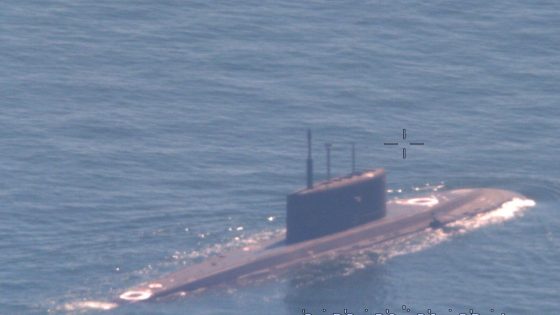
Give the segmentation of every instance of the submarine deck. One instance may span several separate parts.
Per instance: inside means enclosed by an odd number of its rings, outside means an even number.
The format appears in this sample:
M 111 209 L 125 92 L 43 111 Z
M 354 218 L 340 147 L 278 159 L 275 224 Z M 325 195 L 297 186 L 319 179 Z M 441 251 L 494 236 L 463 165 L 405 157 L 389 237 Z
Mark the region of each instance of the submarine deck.
M 290 267 L 316 260 L 329 255 L 346 253 L 428 228 L 434 219 L 443 224 L 498 208 L 504 203 L 513 199 L 524 197 L 514 192 L 496 189 L 461 189 L 444 192 L 437 192 L 423 197 L 407 199 L 394 199 L 387 202 L 387 216 L 334 234 L 290 245 L 284 245 L 282 240 L 284 236 L 269 241 L 256 248 L 246 248 L 210 258 L 203 262 L 169 274 L 161 278 L 140 285 L 121 294 L 115 302 L 120 304 L 178 296 L 182 296 L 211 287 L 242 280 L 263 277 L 280 272 Z

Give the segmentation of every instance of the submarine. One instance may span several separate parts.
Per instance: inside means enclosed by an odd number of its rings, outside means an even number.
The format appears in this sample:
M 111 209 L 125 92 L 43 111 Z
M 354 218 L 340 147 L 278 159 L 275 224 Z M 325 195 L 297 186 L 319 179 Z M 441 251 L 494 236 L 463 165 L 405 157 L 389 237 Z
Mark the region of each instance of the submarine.
M 384 242 L 430 228 L 437 229 L 458 220 L 494 210 L 517 198 L 526 199 L 523 195 L 510 191 L 491 188 L 472 188 L 435 192 L 415 198 L 386 200 L 386 174 L 383 168 L 354 171 L 354 149 L 352 149 L 353 166 L 350 174 L 339 177 L 330 178 L 330 158 L 327 154 L 327 179 L 316 183 L 313 179 L 313 168 L 311 131 L 307 132 L 306 187 L 287 195 L 286 233 L 257 246 L 248 246 L 209 258 L 202 262 L 138 285 L 119 294 L 113 301 L 117 305 L 149 301 L 159 301 L 171 298 L 188 296 L 208 289 L 268 277 L 309 262 L 336 255 L 350 255 L 354 252 Z

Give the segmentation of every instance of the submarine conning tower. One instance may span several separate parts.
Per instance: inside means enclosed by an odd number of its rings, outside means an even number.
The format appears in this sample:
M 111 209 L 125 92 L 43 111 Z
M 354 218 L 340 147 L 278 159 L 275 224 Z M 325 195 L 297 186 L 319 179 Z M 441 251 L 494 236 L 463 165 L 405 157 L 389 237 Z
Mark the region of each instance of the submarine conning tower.
M 385 182 L 385 173 L 383 169 L 376 169 L 357 172 L 353 172 L 349 175 L 330 179 L 314 184 L 312 178 L 311 135 L 308 131 L 307 184 L 307 188 L 295 192 L 287 196 L 287 231 L 286 242 L 290 244 L 312 239 L 341 231 L 384 217 L 386 213 Z

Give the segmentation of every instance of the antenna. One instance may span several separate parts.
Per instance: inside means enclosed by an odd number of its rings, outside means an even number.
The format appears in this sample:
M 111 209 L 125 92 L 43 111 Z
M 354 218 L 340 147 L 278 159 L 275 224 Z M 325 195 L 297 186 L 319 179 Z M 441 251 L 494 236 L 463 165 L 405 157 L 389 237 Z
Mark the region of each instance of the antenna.
M 327 180 L 330 180 L 331 176 L 330 171 L 330 150 L 332 146 L 332 144 L 330 143 L 325 143 L 326 152 L 327 156 Z
M 355 172 L 355 144 L 353 141 L 351 144 L 352 152 L 351 150 L 352 167 L 352 174 L 356 173 Z
M 311 145 L 312 147 L 311 140 L 311 131 L 312 130 L 308 129 L 307 134 L 308 149 L 307 166 L 307 188 L 310 189 L 313 187 L 313 164 L 312 155 L 311 150 L 312 152 Z

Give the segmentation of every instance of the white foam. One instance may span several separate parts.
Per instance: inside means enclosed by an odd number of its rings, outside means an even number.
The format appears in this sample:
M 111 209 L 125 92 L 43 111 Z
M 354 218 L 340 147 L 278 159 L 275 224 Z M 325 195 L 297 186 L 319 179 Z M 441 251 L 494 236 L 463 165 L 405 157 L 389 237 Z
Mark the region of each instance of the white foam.
M 345 269 L 343 275 L 348 275 L 369 265 L 376 263 L 384 263 L 394 257 L 418 252 L 434 246 L 450 239 L 454 236 L 475 230 L 487 225 L 504 222 L 522 214 L 522 210 L 536 205 L 535 201 L 527 199 L 514 198 L 494 210 L 447 224 L 445 228 L 436 229 L 428 228 L 422 231 L 378 244 L 363 252 L 353 257 L 349 267 Z M 368 255 L 367 253 L 375 253 L 377 256 Z
M 489 212 L 479 214 L 473 217 L 463 219 L 447 224 L 447 226 L 454 228 L 458 228 L 459 233 L 463 233 L 491 224 L 501 223 L 522 214 L 522 210 L 536 205 L 535 200 L 515 198 L 501 205 L 501 207 Z
M 79 301 L 75 302 L 67 303 L 63 306 L 63 311 L 75 311 L 98 310 L 102 310 L 107 311 L 116 308 L 118 305 L 115 303 L 99 301 Z
M 382 255 L 384 261 L 393 257 L 420 251 L 438 244 L 456 235 L 472 231 L 487 225 L 504 222 L 522 214 L 522 210 L 536 205 L 534 200 L 515 198 L 503 204 L 497 209 L 453 222 L 446 225 L 447 228 L 439 229 L 435 229 L 429 228 L 417 234 L 413 234 L 389 244 L 388 250 Z

